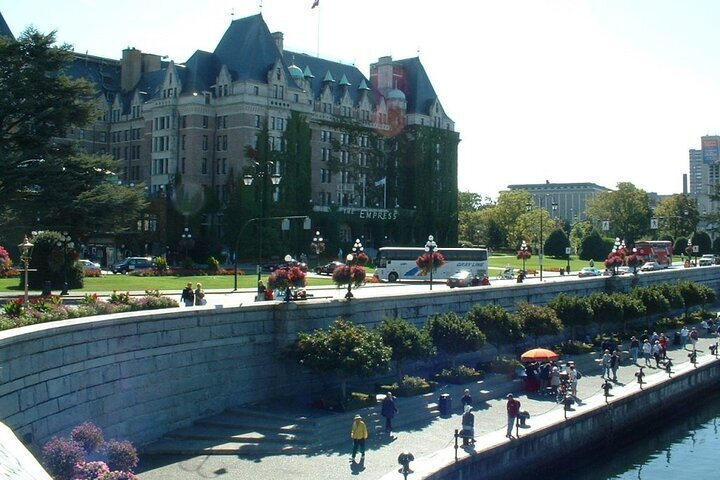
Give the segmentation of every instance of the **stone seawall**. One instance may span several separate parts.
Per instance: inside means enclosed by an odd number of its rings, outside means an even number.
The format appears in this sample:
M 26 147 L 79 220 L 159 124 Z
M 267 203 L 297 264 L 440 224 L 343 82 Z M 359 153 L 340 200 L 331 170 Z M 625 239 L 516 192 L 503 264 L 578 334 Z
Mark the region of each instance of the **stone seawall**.
M 600 394 L 572 412 L 564 419 L 563 414 L 557 411 L 532 419 L 532 429 L 518 439 L 510 441 L 497 439 L 492 445 L 484 446 L 472 455 L 462 453 L 456 462 L 448 449 L 434 456 L 433 471 L 415 471 L 417 478 L 431 480 L 454 480 L 488 478 L 496 479 L 511 478 L 534 478 L 538 468 L 546 469 L 556 462 L 567 462 L 568 456 L 597 449 L 597 445 L 611 445 L 617 443 L 617 438 L 634 426 L 647 426 L 650 419 L 659 418 L 668 411 L 688 405 L 690 399 L 696 399 L 704 392 L 716 389 L 720 381 L 720 360 L 705 356 L 696 368 L 689 363 L 679 366 L 671 378 L 662 372 L 647 378 L 648 382 L 641 390 L 637 384 L 627 385 L 621 389 L 616 388 L 607 403 Z
M 286 303 L 267 302 L 230 308 L 177 309 L 116 315 L 61 321 L 0 332 L 0 419 L 35 449 L 55 435 L 65 435 L 77 424 L 90 420 L 102 428 L 109 437 L 128 439 L 139 445 L 153 441 L 169 431 L 190 424 L 195 420 L 234 405 L 256 402 L 274 396 L 304 392 L 320 381 L 280 359 L 282 348 L 291 343 L 299 332 L 327 326 L 340 316 L 372 328 L 385 316 L 401 316 L 421 326 L 432 313 L 451 311 L 463 314 L 477 303 L 493 303 L 512 309 L 519 299 L 542 304 L 561 292 L 580 295 L 604 290 L 611 280 L 613 289 L 630 288 L 631 278 L 617 277 L 541 283 L 533 280 L 501 287 L 433 291 L 423 295 L 405 295 L 348 301 L 323 299 Z M 691 280 L 707 284 L 717 291 L 720 287 L 720 266 L 649 273 L 639 276 L 639 283 Z

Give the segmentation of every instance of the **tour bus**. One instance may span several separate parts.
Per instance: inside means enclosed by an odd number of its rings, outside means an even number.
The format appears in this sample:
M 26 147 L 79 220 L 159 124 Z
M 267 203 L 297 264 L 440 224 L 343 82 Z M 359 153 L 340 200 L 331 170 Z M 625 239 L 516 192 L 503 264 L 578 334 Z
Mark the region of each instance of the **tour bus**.
M 430 278 L 430 274 L 422 275 L 416 263 L 417 258 L 427 252 L 421 247 L 383 247 L 379 249 L 375 264 L 376 268 L 374 276 L 382 281 L 395 282 L 399 280 L 424 280 Z M 460 271 L 466 270 L 481 278 L 488 273 L 488 250 L 484 248 L 440 248 L 436 250 L 443 255 L 446 261 L 442 266 L 433 271 L 433 279 L 445 279 Z
M 635 252 L 638 256 L 641 256 L 644 262 L 656 262 L 663 268 L 671 267 L 672 261 L 673 246 L 671 241 L 660 240 L 646 241 L 637 241 L 634 246 Z

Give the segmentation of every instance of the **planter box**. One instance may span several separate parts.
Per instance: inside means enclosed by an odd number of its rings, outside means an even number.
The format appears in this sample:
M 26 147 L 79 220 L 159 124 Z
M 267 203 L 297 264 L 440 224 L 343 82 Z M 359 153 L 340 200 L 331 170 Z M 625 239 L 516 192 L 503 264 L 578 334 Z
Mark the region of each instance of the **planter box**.
M 434 381 L 427 381 L 428 385 L 420 387 L 404 388 L 398 388 L 391 385 L 378 385 L 378 391 L 383 392 L 391 392 L 393 396 L 400 397 L 410 397 L 424 394 L 433 392 L 436 390 L 438 383 Z
M 450 376 L 441 376 L 437 375 L 433 378 L 439 383 L 447 383 L 456 385 L 460 385 L 468 383 L 476 382 L 484 379 L 484 375 L 480 374 L 478 375 Z

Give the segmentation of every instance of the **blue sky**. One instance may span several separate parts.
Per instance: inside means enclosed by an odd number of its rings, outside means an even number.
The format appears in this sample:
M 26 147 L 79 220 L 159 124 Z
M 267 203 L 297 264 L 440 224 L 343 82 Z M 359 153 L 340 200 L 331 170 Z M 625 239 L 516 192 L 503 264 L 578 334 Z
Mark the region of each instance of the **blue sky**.
M 408 0 L 378 1 L 320 0 L 319 8 L 311 9 L 312 0 L 263 0 L 262 13 L 271 31 L 283 31 L 286 48 L 358 66 L 367 76 L 370 63 L 387 54 L 396 59 L 420 56 L 442 103 L 462 136 L 459 149 L 460 189 L 494 197 L 510 183 L 593 182 L 611 188 L 623 180 L 649 191 L 667 194 L 682 192 L 682 175 L 688 171 L 688 149 L 699 148 L 701 135 L 720 133 L 720 63 L 718 59 L 720 2 L 709 0 L 482 0 L 466 1 Z M 74 45 L 76 51 L 115 58 L 128 46 L 183 62 L 197 49 L 212 51 L 232 19 L 260 13 L 260 0 L 198 2 L 189 0 L 170 0 L 113 2 L 97 0 L 0 0 L 0 11 L 16 36 L 30 24 L 44 32 L 57 29 L 59 41 Z

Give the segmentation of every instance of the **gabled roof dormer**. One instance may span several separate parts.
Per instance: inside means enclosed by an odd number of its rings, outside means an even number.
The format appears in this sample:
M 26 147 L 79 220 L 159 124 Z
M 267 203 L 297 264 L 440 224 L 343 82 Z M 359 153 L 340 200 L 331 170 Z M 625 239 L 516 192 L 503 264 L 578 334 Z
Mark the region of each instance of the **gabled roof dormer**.
M 165 74 L 161 89 L 161 98 L 172 98 L 177 97 L 180 92 L 182 92 L 182 83 L 178 74 L 178 70 L 172 60 L 169 64 Z

